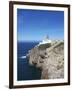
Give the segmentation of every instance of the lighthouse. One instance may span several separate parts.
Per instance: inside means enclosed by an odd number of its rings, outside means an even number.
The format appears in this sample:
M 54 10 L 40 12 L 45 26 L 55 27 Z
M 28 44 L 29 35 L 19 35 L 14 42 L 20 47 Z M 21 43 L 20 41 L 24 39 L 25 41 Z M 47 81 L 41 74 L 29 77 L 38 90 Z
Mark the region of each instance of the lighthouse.
M 50 40 L 48 35 L 46 35 L 43 40 L 39 43 L 39 45 L 44 44 L 48 44 L 49 43 L 50 45 L 51 41 L 52 40 Z

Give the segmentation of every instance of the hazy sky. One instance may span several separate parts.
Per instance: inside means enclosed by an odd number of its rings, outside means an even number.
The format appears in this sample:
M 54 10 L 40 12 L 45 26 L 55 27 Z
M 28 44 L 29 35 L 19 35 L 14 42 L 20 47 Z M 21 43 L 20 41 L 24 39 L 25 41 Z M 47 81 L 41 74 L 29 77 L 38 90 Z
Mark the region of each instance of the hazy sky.
M 17 27 L 18 41 L 27 41 L 25 40 L 31 41 L 42 40 L 45 35 L 50 35 L 48 36 L 52 39 L 63 39 L 64 37 L 64 12 L 62 11 L 55 11 L 41 10 L 34 10 L 18 9 L 17 12 Z

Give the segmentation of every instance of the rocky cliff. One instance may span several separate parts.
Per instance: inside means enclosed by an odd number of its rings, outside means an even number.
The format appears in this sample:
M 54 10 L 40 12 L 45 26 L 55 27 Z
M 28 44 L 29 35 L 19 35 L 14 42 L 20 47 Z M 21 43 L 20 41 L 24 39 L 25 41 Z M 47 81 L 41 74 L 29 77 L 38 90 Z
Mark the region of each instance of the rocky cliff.
M 60 78 L 64 78 L 64 41 L 59 40 L 55 41 L 51 41 L 53 42 L 49 45 L 50 44 L 47 44 L 42 45 L 38 46 L 40 45 L 36 46 L 28 52 L 27 56 L 29 59 L 29 63 L 30 65 L 34 65 L 38 68 L 42 70 L 41 79 L 53 79 Z

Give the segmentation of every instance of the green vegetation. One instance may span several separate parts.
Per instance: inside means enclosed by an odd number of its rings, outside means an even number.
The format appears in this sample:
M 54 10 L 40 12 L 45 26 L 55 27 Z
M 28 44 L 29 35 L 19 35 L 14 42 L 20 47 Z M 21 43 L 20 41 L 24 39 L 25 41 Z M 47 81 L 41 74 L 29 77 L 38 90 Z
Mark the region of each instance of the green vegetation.
M 44 48 L 44 51 L 47 47 L 48 49 L 51 45 L 51 43 L 46 43 L 48 44 L 42 44 L 39 46 L 37 47 L 41 50 L 43 50 Z

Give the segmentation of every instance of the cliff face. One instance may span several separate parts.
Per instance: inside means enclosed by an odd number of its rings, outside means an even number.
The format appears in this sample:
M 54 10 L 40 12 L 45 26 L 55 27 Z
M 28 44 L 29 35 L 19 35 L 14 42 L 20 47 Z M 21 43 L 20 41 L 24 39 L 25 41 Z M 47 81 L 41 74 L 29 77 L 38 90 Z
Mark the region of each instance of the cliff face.
M 29 58 L 29 60 L 30 65 L 35 65 L 36 67 L 41 69 L 42 71 L 41 78 L 44 79 L 53 79 L 60 78 L 64 78 L 64 42 L 62 41 L 54 41 L 50 44 L 52 45 L 47 45 L 46 43 L 46 47 L 44 43 L 44 45 L 40 47 L 41 46 L 37 46 L 30 50 L 28 54 L 27 53 L 27 57 Z

